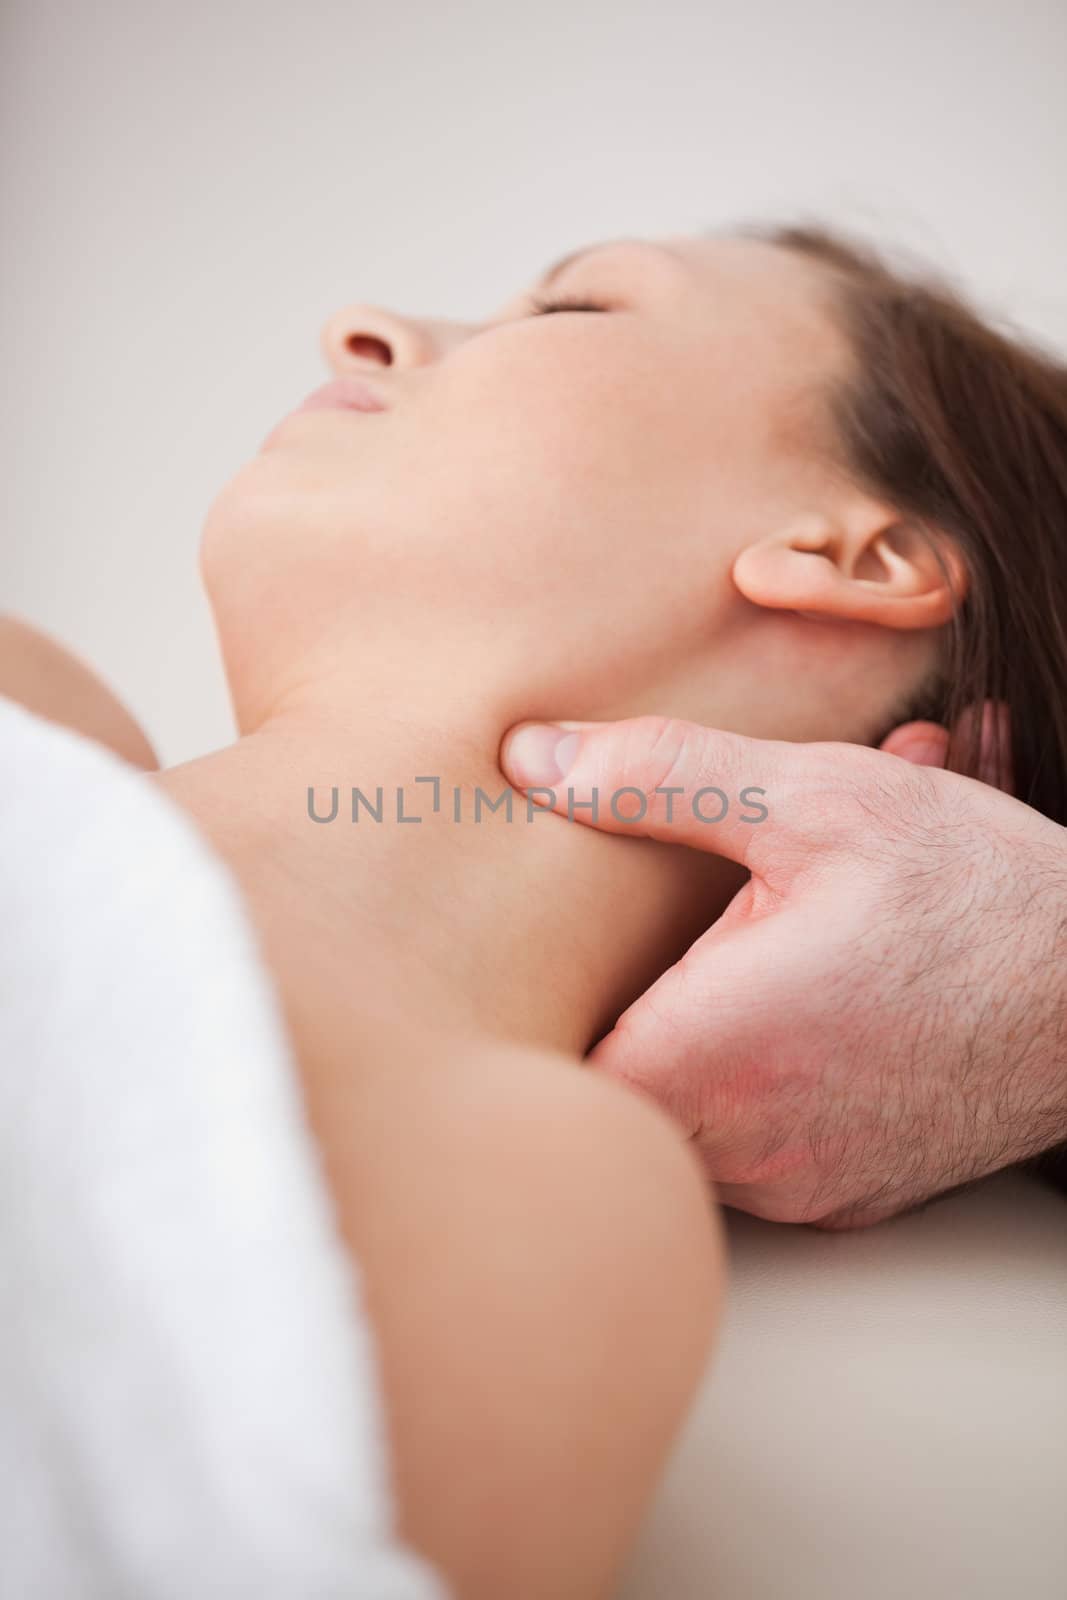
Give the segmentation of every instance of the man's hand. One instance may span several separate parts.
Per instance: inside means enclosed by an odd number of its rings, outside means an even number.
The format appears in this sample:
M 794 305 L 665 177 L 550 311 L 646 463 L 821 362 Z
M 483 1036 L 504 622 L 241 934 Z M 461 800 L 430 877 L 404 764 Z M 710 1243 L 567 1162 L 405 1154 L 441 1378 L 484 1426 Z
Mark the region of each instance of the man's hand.
M 798 744 L 752 739 L 651 715 L 623 723 L 523 724 L 505 738 L 500 765 L 517 788 L 552 788 L 557 812 L 598 795 L 598 827 L 719 853 L 745 866 L 751 875 L 719 920 L 619 1020 L 588 1056 L 588 1063 L 654 1097 L 688 1129 L 724 1202 L 766 1218 L 842 1229 L 867 1226 L 1067 1139 L 1067 831 L 996 788 L 934 767 L 938 733 L 897 730 L 892 744 L 912 759 L 843 743 Z M 590 826 L 590 811 L 575 810 L 574 819 Z

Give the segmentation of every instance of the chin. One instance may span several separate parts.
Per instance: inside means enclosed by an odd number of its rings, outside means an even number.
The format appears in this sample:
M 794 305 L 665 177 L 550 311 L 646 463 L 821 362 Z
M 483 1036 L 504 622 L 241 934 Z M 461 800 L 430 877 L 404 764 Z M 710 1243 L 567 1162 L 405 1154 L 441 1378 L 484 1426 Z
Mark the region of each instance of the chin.
M 210 503 L 201 528 L 200 547 L 200 569 L 206 583 L 218 569 L 240 563 L 279 568 L 292 553 L 298 539 L 303 556 L 308 556 L 309 489 L 296 483 L 283 451 L 251 459 L 218 491 Z

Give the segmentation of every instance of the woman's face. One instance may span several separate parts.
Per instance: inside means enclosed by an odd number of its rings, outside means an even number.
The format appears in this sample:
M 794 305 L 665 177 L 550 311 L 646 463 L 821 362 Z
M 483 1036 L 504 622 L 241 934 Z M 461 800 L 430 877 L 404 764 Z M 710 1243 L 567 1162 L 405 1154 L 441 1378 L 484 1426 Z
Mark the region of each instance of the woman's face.
M 516 294 L 480 323 L 434 321 L 357 303 L 339 309 L 322 329 L 321 345 L 333 373 L 363 375 L 383 403 L 379 412 L 321 409 L 290 414 L 213 502 L 205 525 L 202 562 L 231 676 L 331 671 L 349 650 L 447 651 L 451 670 L 469 658 L 503 681 L 523 673 L 533 704 L 575 716 L 618 708 L 695 712 L 702 684 L 730 650 L 743 650 L 740 630 L 752 610 L 730 578 L 738 552 L 806 509 L 825 473 L 810 442 L 819 385 L 847 364 L 848 352 L 825 307 L 820 267 L 762 241 L 676 239 L 596 244 Z M 532 294 L 601 308 L 536 314 Z

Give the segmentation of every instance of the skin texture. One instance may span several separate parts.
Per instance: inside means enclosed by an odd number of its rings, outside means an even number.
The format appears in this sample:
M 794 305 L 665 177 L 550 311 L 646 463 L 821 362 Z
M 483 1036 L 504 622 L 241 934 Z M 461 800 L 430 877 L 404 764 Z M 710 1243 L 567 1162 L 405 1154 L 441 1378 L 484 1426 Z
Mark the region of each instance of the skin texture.
M 290 415 L 215 498 L 204 525 L 201 557 L 242 738 L 219 762 L 257 792 L 277 863 L 315 895 L 313 915 L 287 914 L 334 968 L 337 950 L 359 948 L 369 983 L 401 1012 L 410 1010 L 412 966 L 433 997 L 420 1010 L 435 1027 L 470 1026 L 580 1054 L 725 905 L 742 879 L 733 863 L 546 826 L 450 826 L 447 806 L 419 828 L 311 830 L 292 800 L 310 784 L 393 788 L 436 773 L 445 787 L 500 795 L 499 742 L 509 724 L 536 717 L 608 718 L 653 710 L 769 738 L 873 740 L 938 660 L 950 600 L 938 562 L 895 511 L 846 481 L 829 460 L 820 422 L 819 387 L 848 363 L 818 268 L 762 242 L 677 240 L 605 245 L 566 268 L 550 292 L 602 302 L 609 310 L 533 316 L 529 294 L 518 294 L 478 325 L 426 321 L 363 305 L 344 306 L 327 321 L 320 339 L 334 372 L 365 375 L 388 408 L 372 415 L 328 409 Z M 296 789 L 270 786 L 280 759 Z
M 477 325 L 429 321 L 361 305 L 341 307 L 321 332 L 331 370 L 366 376 L 388 408 L 373 414 L 321 410 L 290 415 L 214 499 L 200 551 L 240 732 L 237 745 L 159 776 L 238 874 L 284 1002 L 313 1127 L 325 1153 L 339 1221 L 364 1271 L 381 1344 L 402 1531 L 470 1596 L 608 1593 L 712 1346 L 723 1282 L 721 1222 L 686 1130 L 629 1088 L 580 1069 L 587 1048 L 725 906 L 743 876 L 731 861 L 572 827 L 533 808 L 454 824 L 449 799 L 507 791 L 497 758 L 504 729 L 522 717 L 698 713 L 770 737 L 870 739 L 936 662 L 948 609 L 941 569 L 892 511 L 845 482 L 827 459 L 813 386 L 849 360 L 824 304 L 821 276 L 766 245 L 671 240 L 670 251 L 617 244 L 567 268 L 552 292 L 601 298 L 612 310 L 534 317 L 523 293 Z M 310 784 L 326 807 L 337 784 L 344 819 L 351 785 L 403 796 L 419 825 L 311 824 L 304 802 Z M 476 1303 L 459 1287 L 518 1250 L 522 1263 Z M 444 800 L 437 814 L 416 776 L 437 775 Z M 656 1305 L 651 1325 L 619 1311 L 623 1303 Z M 456 1173 L 470 1180 L 457 1216 Z
M 686 1128 L 629 1087 L 581 1068 L 588 1047 L 722 911 L 744 877 L 735 863 L 656 842 L 614 838 L 532 810 L 454 824 L 449 798 L 503 793 L 498 751 L 505 728 L 522 718 L 697 714 L 738 730 L 784 739 L 875 738 L 938 660 L 949 603 L 941 567 L 897 513 L 842 478 L 826 451 L 818 386 L 848 363 L 816 270 L 764 244 L 670 240 L 670 251 L 616 244 L 569 266 L 551 292 L 601 300 L 610 310 L 535 316 L 525 293 L 476 325 L 432 321 L 356 304 L 338 309 L 321 333 L 332 371 L 367 376 L 386 410 L 301 412 L 280 423 L 211 504 L 200 552 L 241 736 L 235 746 L 163 774 L 159 781 L 195 817 L 241 881 L 282 996 L 341 1225 L 364 1269 L 381 1339 L 402 1532 L 469 1596 L 609 1593 L 713 1339 L 723 1278 L 719 1215 Z M 347 817 L 350 786 L 403 796 L 419 825 L 309 822 L 307 786 Z M 493 1297 L 482 1265 L 520 1255 Z M 608 1102 L 575 1103 L 575 1085 L 616 1090 Z M 445 802 L 436 814 L 418 776 L 437 775 Z M 620 1312 L 622 1303 L 656 1305 L 651 1326 Z M 454 1211 L 456 1173 L 467 1175 L 469 1200 Z M 419 1054 L 436 1067 L 429 1101 Z M 459 1290 L 483 1271 L 479 1301 Z
M 386 689 L 410 712 L 443 699 L 457 716 L 467 694 L 483 707 L 594 717 L 640 712 L 715 715 L 716 724 L 755 735 L 868 740 L 891 724 L 887 711 L 923 679 L 936 658 L 950 599 L 933 556 L 896 512 L 846 481 L 827 456 L 818 388 L 852 360 L 829 314 L 822 270 L 762 242 L 679 240 L 603 246 L 566 269 L 549 292 L 601 301 L 609 310 L 533 316 L 529 295 L 517 295 L 481 324 L 433 322 L 354 304 L 328 320 L 321 341 L 335 372 L 366 375 L 389 409 L 372 415 L 326 410 L 290 415 L 214 500 L 204 530 L 201 559 L 243 732 L 286 703 L 321 702 L 327 681 L 346 675 L 346 707 L 372 707 Z M 447 660 L 451 693 L 435 694 L 425 668 Z
M 912 528 L 838 472 L 826 447 L 818 387 L 848 364 L 818 269 L 762 243 L 677 239 L 606 247 L 567 268 L 550 292 L 604 301 L 609 310 L 536 316 L 525 292 L 479 323 L 442 322 L 354 304 L 329 317 L 320 342 L 333 372 L 366 375 L 387 409 L 306 411 L 284 420 L 214 498 L 204 525 L 201 558 L 240 733 L 234 745 L 149 778 L 186 809 L 236 875 L 276 982 L 341 1228 L 360 1263 L 379 1335 L 402 1532 L 471 1598 L 609 1593 L 712 1344 L 723 1287 L 721 1223 L 686 1124 L 583 1062 L 588 1049 L 724 909 L 745 878 L 737 862 L 658 841 L 615 837 L 522 804 L 472 820 L 475 792 L 510 793 L 498 762 L 504 730 L 527 718 L 694 717 L 776 740 L 876 739 L 937 661 L 950 605 L 940 567 Z M 348 821 L 351 786 L 386 797 L 385 821 Z M 325 814 L 338 787 L 339 821 L 315 824 L 306 809 L 311 785 Z M 402 825 L 392 802 L 397 787 L 419 824 Z M 441 782 L 439 812 L 417 776 Z
M 101 744 L 132 765 L 148 770 L 159 767 L 155 752 L 134 718 L 96 673 L 59 642 L 19 618 L 0 616 L 0 693 L 50 721 L 54 721 Z
M 991 785 L 934 769 L 944 754 L 945 731 L 925 723 L 894 730 L 884 754 L 833 743 L 804 745 L 745 739 L 675 720 L 644 717 L 630 722 L 519 728 L 506 741 L 503 764 L 518 783 L 555 784 L 557 807 L 630 785 L 628 821 L 603 813 L 603 827 L 725 854 L 752 874 L 719 921 L 617 1021 L 588 1057 L 595 1069 L 650 1096 L 686 1126 L 722 1201 L 767 1218 L 840 1229 L 876 1224 L 937 1194 L 1046 1150 L 1067 1136 L 1067 831 Z M 706 784 L 732 796 L 755 784 L 769 813 L 752 824 L 734 803 L 719 823 L 700 821 L 691 799 Z M 698 814 L 717 817 L 721 803 L 705 796 Z M 991 768 L 986 774 L 1008 787 L 1011 773 Z

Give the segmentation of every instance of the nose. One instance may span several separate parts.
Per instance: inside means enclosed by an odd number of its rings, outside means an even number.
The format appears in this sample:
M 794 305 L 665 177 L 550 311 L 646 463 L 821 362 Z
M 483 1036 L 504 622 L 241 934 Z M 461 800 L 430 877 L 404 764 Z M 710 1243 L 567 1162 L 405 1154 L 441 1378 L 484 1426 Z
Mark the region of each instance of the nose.
M 424 365 L 442 358 L 452 348 L 470 336 L 471 330 L 466 324 L 449 321 L 407 318 L 373 305 L 354 303 L 340 309 L 325 322 L 320 335 L 321 349 L 332 371 L 338 375 L 378 368 L 402 369 Z

